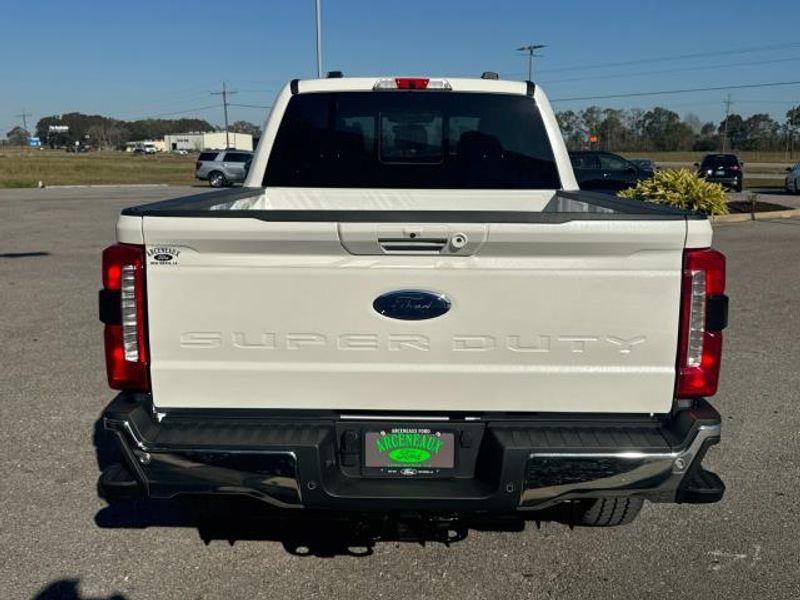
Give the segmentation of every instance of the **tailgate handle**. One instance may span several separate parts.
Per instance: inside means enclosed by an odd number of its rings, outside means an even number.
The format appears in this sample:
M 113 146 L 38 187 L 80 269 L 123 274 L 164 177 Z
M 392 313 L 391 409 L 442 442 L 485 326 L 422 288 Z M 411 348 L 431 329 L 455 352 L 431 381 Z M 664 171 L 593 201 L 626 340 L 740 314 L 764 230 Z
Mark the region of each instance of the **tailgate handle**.
M 463 257 L 473 255 L 488 238 L 488 224 L 480 223 L 445 224 L 441 223 L 378 223 L 342 222 L 337 224 L 340 241 L 348 252 L 355 255 L 380 255 L 459 256 Z
M 379 243 L 382 250 L 387 253 L 426 253 L 439 254 L 447 245 L 449 240 L 445 238 L 379 238 Z

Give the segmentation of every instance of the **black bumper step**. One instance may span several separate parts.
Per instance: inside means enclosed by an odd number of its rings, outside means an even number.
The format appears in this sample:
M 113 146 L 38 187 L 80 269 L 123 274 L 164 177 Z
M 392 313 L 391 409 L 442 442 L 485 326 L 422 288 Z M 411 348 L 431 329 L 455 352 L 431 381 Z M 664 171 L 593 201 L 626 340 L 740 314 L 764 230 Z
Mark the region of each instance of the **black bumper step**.
M 703 468 L 701 464 L 694 472 L 688 475 L 686 481 L 679 491 L 677 501 L 681 503 L 713 503 L 721 500 L 725 492 L 725 484 L 717 474 Z
M 118 463 L 109 466 L 102 473 L 98 483 L 99 492 L 101 497 L 109 501 L 128 499 L 139 497 L 143 494 L 143 487 L 136 478 L 125 465 Z

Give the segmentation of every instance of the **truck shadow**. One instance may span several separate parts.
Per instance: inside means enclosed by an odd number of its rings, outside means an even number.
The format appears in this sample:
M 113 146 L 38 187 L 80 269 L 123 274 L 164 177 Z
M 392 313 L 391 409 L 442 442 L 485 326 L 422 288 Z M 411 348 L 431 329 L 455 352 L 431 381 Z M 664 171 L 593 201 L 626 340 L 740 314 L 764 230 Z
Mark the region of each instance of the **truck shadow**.
M 95 523 L 102 528 L 119 528 L 142 529 L 152 527 L 177 527 L 196 528 L 200 538 L 206 545 L 216 540 L 227 541 L 231 546 L 237 541 L 268 541 L 280 543 L 288 553 L 298 556 L 330 557 L 339 555 L 370 556 L 378 543 L 397 542 L 420 544 L 436 543 L 448 546 L 466 539 L 470 531 L 522 531 L 527 523 L 519 517 L 497 518 L 450 518 L 443 516 L 412 514 L 361 514 L 327 513 L 274 509 L 257 500 L 239 496 L 219 497 L 186 496 L 170 500 L 135 499 L 115 502 L 100 510 L 95 517 Z
M 37 592 L 32 598 L 32 600 L 126 600 L 126 597 L 121 594 L 115 593 L 110 596 L 102 597 L 95 597 L 83 596 L 79 590 L 79 579 L 61 579 L 51 583 Z

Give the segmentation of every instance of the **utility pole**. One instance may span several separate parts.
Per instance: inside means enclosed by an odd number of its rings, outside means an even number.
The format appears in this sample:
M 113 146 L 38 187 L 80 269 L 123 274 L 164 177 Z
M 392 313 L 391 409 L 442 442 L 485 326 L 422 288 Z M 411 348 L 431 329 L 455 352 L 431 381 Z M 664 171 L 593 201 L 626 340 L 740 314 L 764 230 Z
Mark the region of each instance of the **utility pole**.
M 27 132 L 29 132 L 27 125 L 27 117 L 32 116 L 32 114 L 31 113 L 27 113 L 25 109 L 23 107 L 22 113 L 15 115 L 15 117 L 18 117 L 22 119 L 23 123 L 23 129 Z
M 321 0 L 316 0 L 315 5 L 316 29 L 316 48 L 317 70 L 317 77 L 322 78 L 322 58 L 321 35 Z
M 30 138 L 31 133 L 28 129 L 28 117 L 32 117 L 31 113 L 25 111 L 25 109 L 23 106 L 22 113 L 13 116 L 22 118 L 22 127 L 25 131 L 26 135 Z M 27 140 L 21 145 L 26 146 L 24 145 L 28 143 Z
M 534 56 L 541 56 L 534 53 L 538 50 L 546 47 L 546 45 L 540 44 L 528 44 L 517 49 L 517 51 L 527 53 L 528 57 L 528 81 L 533 81 L 533 60 Z
M 728 137 L 728 124 L 732 106 L 733 102 L 729 93 L 725 98 L 724 103 L 726 110 L 726 114 L 724 124 L 722 143 L 722 147 L 721 151 L 724 153 L 726 150 L 726 145 Z
M 220 92 L 211 92 L 211 95 L 220 95 L 222 96 L 224 111 L 224 121 L 226 140 L 226 149 L 230 147 L 229 141 L 228 120 L 228 96 L 238 93 L 234 91 L 227 90 L 225 82 L 223 80 L 222 89 Z

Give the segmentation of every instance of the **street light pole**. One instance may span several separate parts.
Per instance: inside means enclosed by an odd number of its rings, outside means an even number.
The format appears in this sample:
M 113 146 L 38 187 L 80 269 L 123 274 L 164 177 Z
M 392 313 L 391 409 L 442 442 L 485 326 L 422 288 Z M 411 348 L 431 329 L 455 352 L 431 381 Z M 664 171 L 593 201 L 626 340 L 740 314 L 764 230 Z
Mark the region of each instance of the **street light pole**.
M 546 45 L 540 44 L 528 44 L 517 49 L 517 51 L 527 53 L 528 57 L 528 81 L 533 81 L 533 59 L 535 55 L 536 57 L 535 51 L 546 47 Z
M 316 0 L 315 4 L 316 10 L 315 9 L 316 19 L 316 47 L 317 69 L 317 77 L 322 78 L 322 59 L 321 36 L 321 0 Z

